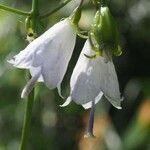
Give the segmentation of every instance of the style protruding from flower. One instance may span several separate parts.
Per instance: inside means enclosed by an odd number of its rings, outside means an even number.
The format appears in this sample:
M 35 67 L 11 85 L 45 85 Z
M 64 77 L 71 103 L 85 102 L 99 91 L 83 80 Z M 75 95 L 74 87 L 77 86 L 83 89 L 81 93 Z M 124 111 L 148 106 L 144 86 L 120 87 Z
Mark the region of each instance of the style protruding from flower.
M 95 15 L 93 23 L 89 32 L 88 37 L 82 50 L 76 65 L 74 69 L 71 77 L 70 86 L 70 95 L 62 106 L 63 107 L 68 105 L 72 101 L 82 106 L 86 109 L 91 108 L 88 127 L 86 137 L 94 137 L 93 131 L 93 127 L 95 106 L 101 99 L 104 96 L 112 105 L 118 109 L 121 109 L 121 102 L 122 100 L 119 88 L 119 85 L 117 76 L 113 62 L 112 57 L 121 55 L 120 37 L 117 25 L 106 4 L 106 0 L 93 0 L 94 4 L 96 5 L 97 11 Z M 75 46 L 76 36 L 77 34 L 84 38 L 78 26 L 79 21 L 81 16 L 81 7 L 84 0 L 81 0 L 80 4 L 73 12 L 71 16 L 59 22 L 33 41 L 23 50 L 12 59 L 8 62 L 19 68 L 23 69 L 27 69 L 30 71 L 32 78 L 28 82 L 24 88 L 22 92 L 21 97 L 26 98 L 33 88 L 36 82 L 44 82 L 46 86 L 50 89 L 57 88 L 60 96 L 61 96 L 61 83 L 65 74 Z M 32 34 L 32 29 L 28 31 Z M 29 42 L 33 39 L 29 38 Z
M 75 101 L 77 104 L 81 104 L 85 109 L 91 108 L 92 104 L 92 101 L 95 100 L 95 104 L 101 99 L 103 95 L 108 99 L 113 106 L 119 109 L 121 109 L 121 100 L 118 81 L 114 65 L 113 64 L 111 55 L 109 55 L 109 60 L 110 61 L 106 62 L 104 57 L 100 56 L 92 59 L 85 56 L 85 54 L 89 56 L 96 55 L 96 52 L 94 51 L 93 50 L 89 40 L 87 40 L 80 55 L 71 77 L 70 85 L 71 89 L 70 96 L 67 100 L 62 106 L 66 106 L 71 100 Z
M 70 96 L 67 100 L 62 106 L 68 105 L 71 100 L 72 100 L 86 108 L 90 108 L 92 105 L 92 100 L 95 100 L 95 104 L 100 100 L 103 95 L 112 103 L 112 105 L 119 109 L 121 108 L 120 104 L 121 100 L 118 81 L 114 65 L 113 66 L 112 55 L 120 55 L 121 53 L 120 48 L 118 49 L 120 43 L 119 32 L 115 20 L 111 14 L 108 7 L 104 5 L 104 1 L 101 5 L 100 9 L 96 12 L 93 23 L 89 32 L 89 38 L 86 42 L 80 55 L 77 63 L 73 71 L 70 84 L 71 88 Z
M 112 55 L 119 56 L 121 53 L 119 33 L 115 20 L 111 14 L 109 8 L 102 2 L 100 9 L 96 13 L 93 23 L 89 32 L 89 39 L 85 43 L 71 77 L 70 86 L 71 90 L 70 95 L 62 106 L 63 107 L 68 105 L 72 101 L 83 106 L 86 109 L 91 108 L 88 128 L 87 133 L 85 137 L 94 137 L 93 133 L 94 111 L 94 105 L 98 103 L 100 99 L 104 96 L 112 105 L 118 109 L 121 109 L 121 103 L 122 99 L 120 93 L 118 80 L 114 65 L 112 59 Z
M 93 129 L 92 123 L 90 122 L 92 122 L 94 115 L 93 108 L 94 110 L 94 105 L 98 103 L 102 97 L 104 95 L 107 100 L 115 107 L 118 109 L 121 109 L 121 103 L 122 99 L 120 94 L 119 85 L 114 65 L 113 64 L 111 55 L 109 55 L 109 61 L 105 62 L 105 57 L 99 56 L 95 58 L 92 59 L 85 56 L 85 54 L 89 56 L 96 55 L 96 52 L 94 51 L 93 50 L 89 40 L 87 40 L 80 55 L 72 74 L 70 84 L 71 90 L 70 95 L 66 101 L 63 105 L 60 105 L 63 107 L 68 105 L 72 100 L 76 103 L 81 105 L 86 109 L 91 108 L 92 113 L 91 113 L 89 121 L 88 134 L 86 135 L 93 135 L 93 130 L 92 132 L 91 126 Z M 94 104 L 93 106 L 93 102 L 94 100 Z

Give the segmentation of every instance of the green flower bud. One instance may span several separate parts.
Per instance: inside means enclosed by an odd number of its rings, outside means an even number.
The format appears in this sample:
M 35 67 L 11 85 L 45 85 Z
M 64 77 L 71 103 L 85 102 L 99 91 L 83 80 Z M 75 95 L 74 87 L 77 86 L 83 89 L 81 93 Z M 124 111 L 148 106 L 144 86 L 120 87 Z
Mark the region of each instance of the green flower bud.
M 99 37 L 97 38 L 99 38 L 100 48 L 102 49 L 111 51 L 114 55 L 118 55 L 117 56 L 121 54 L 121 49 L 119 45 L 120 43 L 120 39 L 119 32 L 117 26 L 117 24 L 115 20 L 111 14 L 109 8 L 104 6 L 105 7 L 101 7 L 100 24 L 98 26 L 99 33 Z
M 91 27 L 91 29 L 89 33 L 89 40 L 93 50 L 98 54 L 101 55 L 102 53 L 101 49 L 100 48 L 99 41 L 99 37 L 98 39 L 99 35 L 98 27 L 100 20 L 100 11 L 97 11 L 94 18 L 93 23 Z
M 92 24 L 91 30 L 89 36 L 91 40 L 91 45 L 93 46 L 93 50 L 97 51 L 101 51 L 100 52 L 101 55 L 103 50 L 104 51 L 108 50 L 113 54 L 116 56 L 117 56 L 121 55 L 122 51 L 121 52 L 120 41 L 120 37 L 116 22 L 115 21 L 115 20 L 111 14 L 109 8 L 106 6 L 101 6 L 101 9 L 97 11 L 97 12 L 94 19 L 93 26 Z

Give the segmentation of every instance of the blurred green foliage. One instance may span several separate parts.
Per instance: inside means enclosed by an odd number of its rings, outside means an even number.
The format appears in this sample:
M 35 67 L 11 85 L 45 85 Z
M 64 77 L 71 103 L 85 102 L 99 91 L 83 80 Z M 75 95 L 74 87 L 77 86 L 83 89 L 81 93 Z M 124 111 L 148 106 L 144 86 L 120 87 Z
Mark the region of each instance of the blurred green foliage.
M 95 121 L 95 135 L 99 137 L 98 131 L 101 130 L 104 132 L 99 140 L 87 139 L 82 143 L 83 133 L 86 127 L 86 114 L 88 111 L 73 103 L 65 108 L 60 108 L 59 105 L 64 101 L 60 98 L 55 90 L 50 91 L 41 83 L 36 85 L 36 98 L 34 103 L 34 107 L 28 147 L 28 150 L 78 150 L 76 149 L 96 150 L 150 150 L 150 104 L 150 73 L 149 69 L 150 63 L 150 27 L 150 0 L 113 0 L 109 2 L 110 9 L 117 21 L 122 35 L 122 42 L 124 50 L 122 56 L 114 58 L 116 68 L 120 84 L 121 90 L 125 98 L 122 105 L 123 109 L 121 110 L 117 110 L 111 106 L 107 101 L 102 100 L 97 106 L 96 119 L 103 119 L 103 121 Z M 16 150 L 19 146 L 23 122 L 23 118 L 25 110 L 26 101 L 20 99 L 20 94 L 22 89 L 26 82 L 25 72 L 26 71 L 14 68 L 6 62 L 8 59 L 21 50 L 24 49 L 27 44 L 24 17 L 0 10 L 0 93 L 0 150 Z M 79 1 L 73 1 L 56 13 L 48 18 L 44 19 L 40 22 L 40 32 L 43 32 L 62 18 L 68 16 L 77 5 Z M 66 97 L 69 92 L 69 81 L 71 73 L 85 41 L 79 38 L 78 38 L 72 59 L 69 65 L 67 73 L 63 82 L 63 93 Z M 86 0 L 83 9 L 82 17 L 80 23 L 81 28 L 88 30 L 93 18 L 95 10 L 91 3 L 87 0 Z M 31 6 L 31 1 L 15 0 L 0 0 L 0 3 L 24 10 L 30 10 Z M 40 12 L 44 13 L 55 8 L 60 1 L 58 0 L 39 0 L 40 4 Z M 104 127 L 102 123 L 110 125 Z M 87 147 L 93 143 L 94 143 L 91 147 Z

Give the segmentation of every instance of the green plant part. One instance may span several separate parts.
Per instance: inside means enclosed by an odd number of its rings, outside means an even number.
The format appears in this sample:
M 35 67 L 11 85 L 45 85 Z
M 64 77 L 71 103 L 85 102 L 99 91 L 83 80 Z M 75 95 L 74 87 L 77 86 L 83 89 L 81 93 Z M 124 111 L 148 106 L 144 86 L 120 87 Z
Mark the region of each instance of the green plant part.
M 92 0 L 93 4 L 95 5 L 97 10 L 99 9 L 101 2 L 101 0 Z
M 71 16 L 69 17 L 70 21 L 71 22 L 73 26 L 78 26 L 78 23 L 81 17 L 81 8 L 79 5 L 73 12 Z
M 105 4 L 106 3 L 102 3 L 102 5 L 98 11 L 96 12 L 91 29 L 89 33 L 89 38 L 92 48 L 97 54 L 95 55 L 100 56 L 103 54 L 103 51 L 107 51 L 112 52 L 110 53 L 116 56 L 117 56 L 121 55 L 122 51 L 121 52 L 120 41 L 120 37 L 116 21 L 115 20 L 111 14 L 109 8 L 103 4 Z M 87 56 L 93 58 L 97 56 Z
M 86 39 L 88 38 L 88 36 L 84 34 L 88 33 L 86 32 L 88 31 L 83 31 L 79 28 L 78 24 L 81 17 L 81 9 L 83 2 L 83 0 L 81 0 L 81 1 L 78 7 L 74 10 L 72 14 L 69 18 L 70 21 L 72 26 L 74 27 L 74 29 L 79 37 Z
M 99 18 L 100 14 L 100 11 L 98 10 L 95 15 L 93 22 L 93 24 L 91 26 L 91 30 L 89 32 L 89 39 L 92 49 L 97 53 L 95 55 L 91 56 L 84 55 L 88 58 L 96 58 L 97 56 L 101 56 L 102 54 L 102 52 L 100 48 L 98 36 L 100 35 L 98 35 L 99 33 L 97 32 L 100 32 L 96 29 L 98 29 L 98 27 L 100 20 L 100 16 Z
M 26 33 L 27 31 L 26 35 L 26 39 L 30 44 L 37 36 L 37 34 L 33 32 L 33 30 L 31 24 L 31 17 L 27 17 L 25 21 Z
M 102 6 L 100 11 L 101 11 L 100 15 L 99 24 L 97 27 L 97 32 L 98 30 L 97 34 L 95 33 L 97 37 L 99 45 L 101 50 L 107 50 L 111 51 L 113 55 L 117 56 L 121 55 L 122 50 L 121 52 L 120 41 L 120 37 L 116 21 L 115 20 L 111 14 L 109 8 L 106 6 Z

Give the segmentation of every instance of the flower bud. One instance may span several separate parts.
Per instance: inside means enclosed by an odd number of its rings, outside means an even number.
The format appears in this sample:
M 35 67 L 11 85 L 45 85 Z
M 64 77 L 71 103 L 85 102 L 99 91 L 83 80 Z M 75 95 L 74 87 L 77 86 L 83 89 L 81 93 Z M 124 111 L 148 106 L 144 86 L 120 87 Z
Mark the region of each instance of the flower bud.
M 90 33 L 91 45 L 96 45 L 94 46 L 93 46 L 95 51 L 97 51 L 99 48 L 99 52 L 108 50 L 109 51 L 116 56 L 122 55 L 121 54 L 120 40 L 119 33 L 115 19 L 113 17 L 110 12 L 109 8 L 106 6 L 101 6 L 100 10 L 98 10 L 95 16 L 93 25 L 92 26 Z
M 110 12 L 109 8 L 104 6 L 105 7 L 101 7 L 101 10 L 100 23 L 98 27 L 98 28 L 100 35 L 99 33 L 99 38 L 100 48 L 106 50 L 108 49 L 109 50 L 115 55 L 117 55 L 117 56 L 121 54 L 121 50 L 119 44 L 120 41 L 119 37 L 119 33 L 115 19 L 113 17 Z
M 100 56 L 102 53 L 100 48 L 99 39 L 99 34 L 98 27 L 100 20 L 100 11 L 97 11 L 95 15 L 91 29 L 89 33 L 89 37 L 90 43 L 92 47 L 93 50 L 98 53 L 98 51 Z

